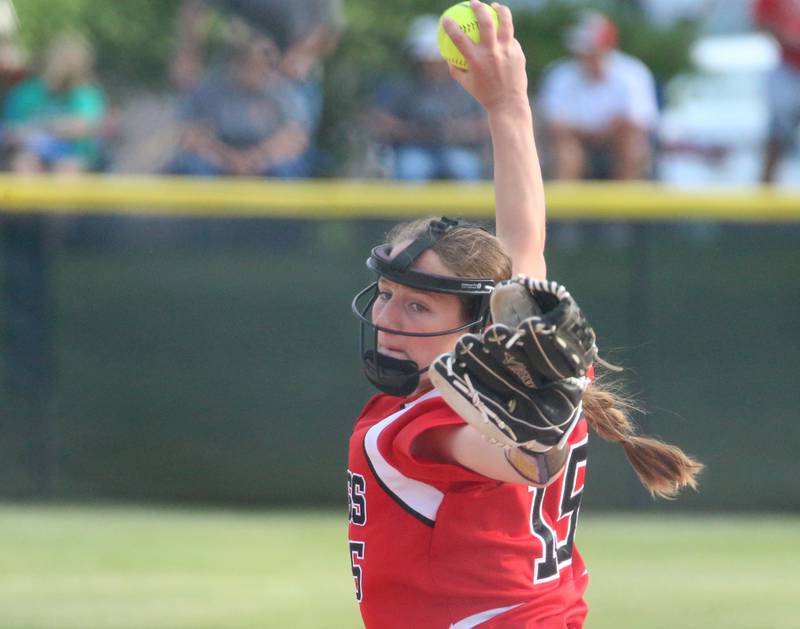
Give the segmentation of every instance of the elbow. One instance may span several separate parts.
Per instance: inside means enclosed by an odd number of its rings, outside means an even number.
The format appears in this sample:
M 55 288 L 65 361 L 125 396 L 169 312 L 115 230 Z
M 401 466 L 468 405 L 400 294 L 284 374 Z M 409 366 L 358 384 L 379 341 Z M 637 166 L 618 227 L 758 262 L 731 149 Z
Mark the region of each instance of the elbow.
M 546 279 L 547 275 L 547 270 L 545 258 L 543 252 L 538 252 L 527 256 L 520 256 L 520 260 L 514 259 L 512 266 L 513 275 L 521 274 L 536 279 Z

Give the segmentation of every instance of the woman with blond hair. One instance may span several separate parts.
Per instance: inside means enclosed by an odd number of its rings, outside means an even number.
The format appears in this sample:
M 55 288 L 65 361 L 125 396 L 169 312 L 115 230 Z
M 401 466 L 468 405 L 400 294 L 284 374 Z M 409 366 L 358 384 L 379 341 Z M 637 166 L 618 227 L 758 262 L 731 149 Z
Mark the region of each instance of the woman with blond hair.
M 655 495 L 672 496 L 683 486 L 693 487 L 700 465 L 675 447 L 637 435 L 618 398 L 587 377 L 557 379 L 546 384 L 565 400 L 572 394 L 570 410 L 562 415 L 560 402 L 544 408 L 550 421 L 537 439 L 520 443 L 507 437 L 515 432 L 483 407 L 483 421 L 472 412 L 481 403 L 462 362 L 490 334 L 498 324 L 487 327 L 489 299 L 503 287 L 546 285 L 544 196 L 528 98 L 524 55 L 514 36 L 510 10 L 495 3 L 500 28 L 495 33 L 487 5 L 471 0 L 480 26 L 481 42 L 474 45 L 451 20 L 443 25 L 470 65 L 466 72 L 451 68 L 451 75 L 486 109 L 493 142 L 497 237 L 474 225 L 448 219 L 425 219 L 398 226 L 366 261 L 378 279 L 355 297 L 352 309 L 361 322 L 362 360 L 366 377 L 382 392 L 370 399 L 357 420 L 350 440 L 348 474 L 349 549 L 357 600 L 367 629 L 509 628 L 579 629 L 588 613 L 583 597 L 589 576 L 574 541 L 586 469 L 588 428 L 622 445 L 644 485 Z M 494 445 L 485 426 L 495 427 L 502 447 Z M 581 322 L 578 337 L 594 341 L 589 329 Z M 528 378 L 530 365 L 509 364 Z M 457 389 L 465 382 L 469 391 L 461 399 Z M 503 347 L 511 347 L 520 335 L 516 334 Z M 501 284 L 518 273 L 522 279 Z
M 99 140 L 100 126 L 106 114 L 106 102 L 104 93 L 94 79 L 94 53 L 90 44 L 84 37 L 74 33 L 64 33 L 56 38 L 50 45 L 45 56 L 40 74 L 22 83 L 10 92 L 5 105 L 3 118 L 5 142 L 11 149 L 11 169 L 17 172 L 41 172 L 45 171 L 76 172 L 91 170 L 97 166 L 100 156 Z

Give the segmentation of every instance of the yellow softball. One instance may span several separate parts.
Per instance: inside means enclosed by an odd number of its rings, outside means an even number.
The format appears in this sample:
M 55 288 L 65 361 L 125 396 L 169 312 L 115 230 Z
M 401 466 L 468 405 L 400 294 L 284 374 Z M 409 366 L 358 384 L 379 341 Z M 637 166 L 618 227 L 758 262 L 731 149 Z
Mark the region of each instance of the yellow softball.
M 469 69 L 467 61 L 454 44 L 442 26 L 442 18 L 447 17 L 453 19 L 462 31 L 468 35 L 473 42 L 478 43 L 480 39 L 480 32 L 478 20 L 470 6 L 470 2 L 466 1 L 454 5 L 444 11 L 439 21 L 438 34 L 438 47 L 443 58 L 450 64 L 463 70 Z M 499 18 L 493 7 L 487 5 L 492 16 L 496 30 L 499 25 Z

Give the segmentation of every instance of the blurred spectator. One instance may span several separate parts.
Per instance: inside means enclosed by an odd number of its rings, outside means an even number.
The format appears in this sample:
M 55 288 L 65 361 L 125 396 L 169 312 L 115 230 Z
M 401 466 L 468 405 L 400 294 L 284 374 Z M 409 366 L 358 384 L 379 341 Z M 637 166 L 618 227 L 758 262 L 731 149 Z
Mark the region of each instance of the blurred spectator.
M 630 179 L 646 178 L 650 173 L 652 156 L 651 135 L 656 123 L 658 114 L 654 79 L 647 67 L 639 60 L 617 50 L 617 30 L 615 24 L 602 14 L 586 10 L 565 34 L 565 45 L 573 57 L 559 62 L 547 72 L 540 91 L 539 110 L 545 123 L 552 161 L 552 175 L 557 179 L 601 178 Z
M 774 35 L 781 49 L 782 57 L 780 65 L 770 74 L 767 84 L 767 97 L 770 119 L 769 135 L 765 151 L 762 179 L 764 183 L 774 182 L 777 166 L 784 153 L 794 143 L 800 120 L 800 0 L 757 0 L 754 7 L 756 24 Z
M 93 74 L 94 58 L 92 47 L 83 37 L 73 33 L 65 33 L 54 40 L 47 51 L 41 73 L 19 84 L 11 90 L 7 97 L 3 114 L 4 134 L 3 141 L 6 148 L 11 152 L 10 163 L 12 170 L 19 172 L 40 172 L 49 170 L 63 172 L 82 172 L 96 168 L 100 160 L 100 133 L 106 110 L 105 92 L 96 84 Z
M 5 103 L 8 95 L 14 87 L 27 77 L 28 70 L 28 58 L 24 51 L 15 43 L 11 37 L 0 32 L 0 103 Z M 7 170 L 9 160 L 14 149 L 6 142 L 1 140 L 2 136 L 0 131 L 0 169 Z
M 305 80 L 326 56 L 335 49 L 342 20 L 342 0 L 296 0 L 289 2 L 282 0 L 184 0 L 178 11 L 177 28 L 177 51 L 172 67 L 173 80 L 181 89 L 187 89 L 199 80 L 203 73 L 204 64 L 203 51 L 207 30 L 205 26 L 212 8 L 237 16 L 275 41 L 281 51 L 280 70 L 290 78 Z
M 4 101 L 7 94 L 13 87 L 24 79 L 28 71 L 28 58 L 24 50 L 10 39 L 0 36 L 0 97 Z
M 251 35 L 246 41 L 235 48 L 228 63 L 220 70 L 210 69 L 205 80 L 185 95 L 181 110 L 183 128 L 179 153 L 166 170 L 174 174 L 300 177 L 309 175 L 310 165 L 306 151 L 309 139 L 307 124 L 308 120 L 301 99 L 290 83 L 277 72 L 279 52 L 274 42 L 265 36 Z
M 478 180 L 484 175 L 485 165 L 483 150 L 488 140 L 488 123 L 479 104 L 450 77 L 447 63 L 441 58 L 437 43 L 438 17 L 431 15 L 416 17 L 411 25 L 406 38 L 406 45 L 413 62 L 411 75 L 391 78 L 377 90 L 374 105 L 367 118 L 374 138 L 388 151 L 391 173 L 394 177 L 405 180 L 451 179 L 462 180 Z
M 280 53 L 276 68 L 291 85 L 301 101 L 304 120 L 310 139 L 314 138 L 320 125 L 323 105 L 322 86 L 322 63 L 335 49 L 338 42 L 343 13 L 341 0 L 239 0 L 185 0 L 179 9 L 177 24 L 177 51 L 172 66 L 172 77 L 178 87 L 185 90 L 193 87 L 203 74 L 206 63 L 202 52 L 208 34 L 206 26 L 212 9 L 217 9 L 227 15 L 235 17 L 226 21 L 226 39 L 232 45 L 240 38 L 241 24 L 257 29 L 276 43 Z M 306 159 L 313 163 L 314 147 L 310 145 Z
M 669 28 L 680 22 L 695 22 L 705 18 L 714 8 L 715 0 L 636 0 L 636 4 L 641 12 L 650 22 L 659 26 Z M 730 1 L 725 8 L 730 11 Z

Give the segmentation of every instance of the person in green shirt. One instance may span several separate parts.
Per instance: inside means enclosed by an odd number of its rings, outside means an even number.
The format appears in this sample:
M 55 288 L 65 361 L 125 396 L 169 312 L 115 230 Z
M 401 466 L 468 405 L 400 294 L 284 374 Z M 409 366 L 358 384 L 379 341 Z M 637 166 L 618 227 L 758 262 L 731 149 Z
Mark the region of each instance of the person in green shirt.
M 73 34 L 64 34 L 53 41 L 45 57 L 42 72 L 18 85 L 8 94 L 3 111 L 3 140 L 11 151 L 10 167 L 15 172 L 82 172 L 96 168 L 100 157 L 99 144 L 100 126 L 106 114 L 106 101 L 104 93 L 93 77 L 94 54 L 90 45 L 83 37 Z

